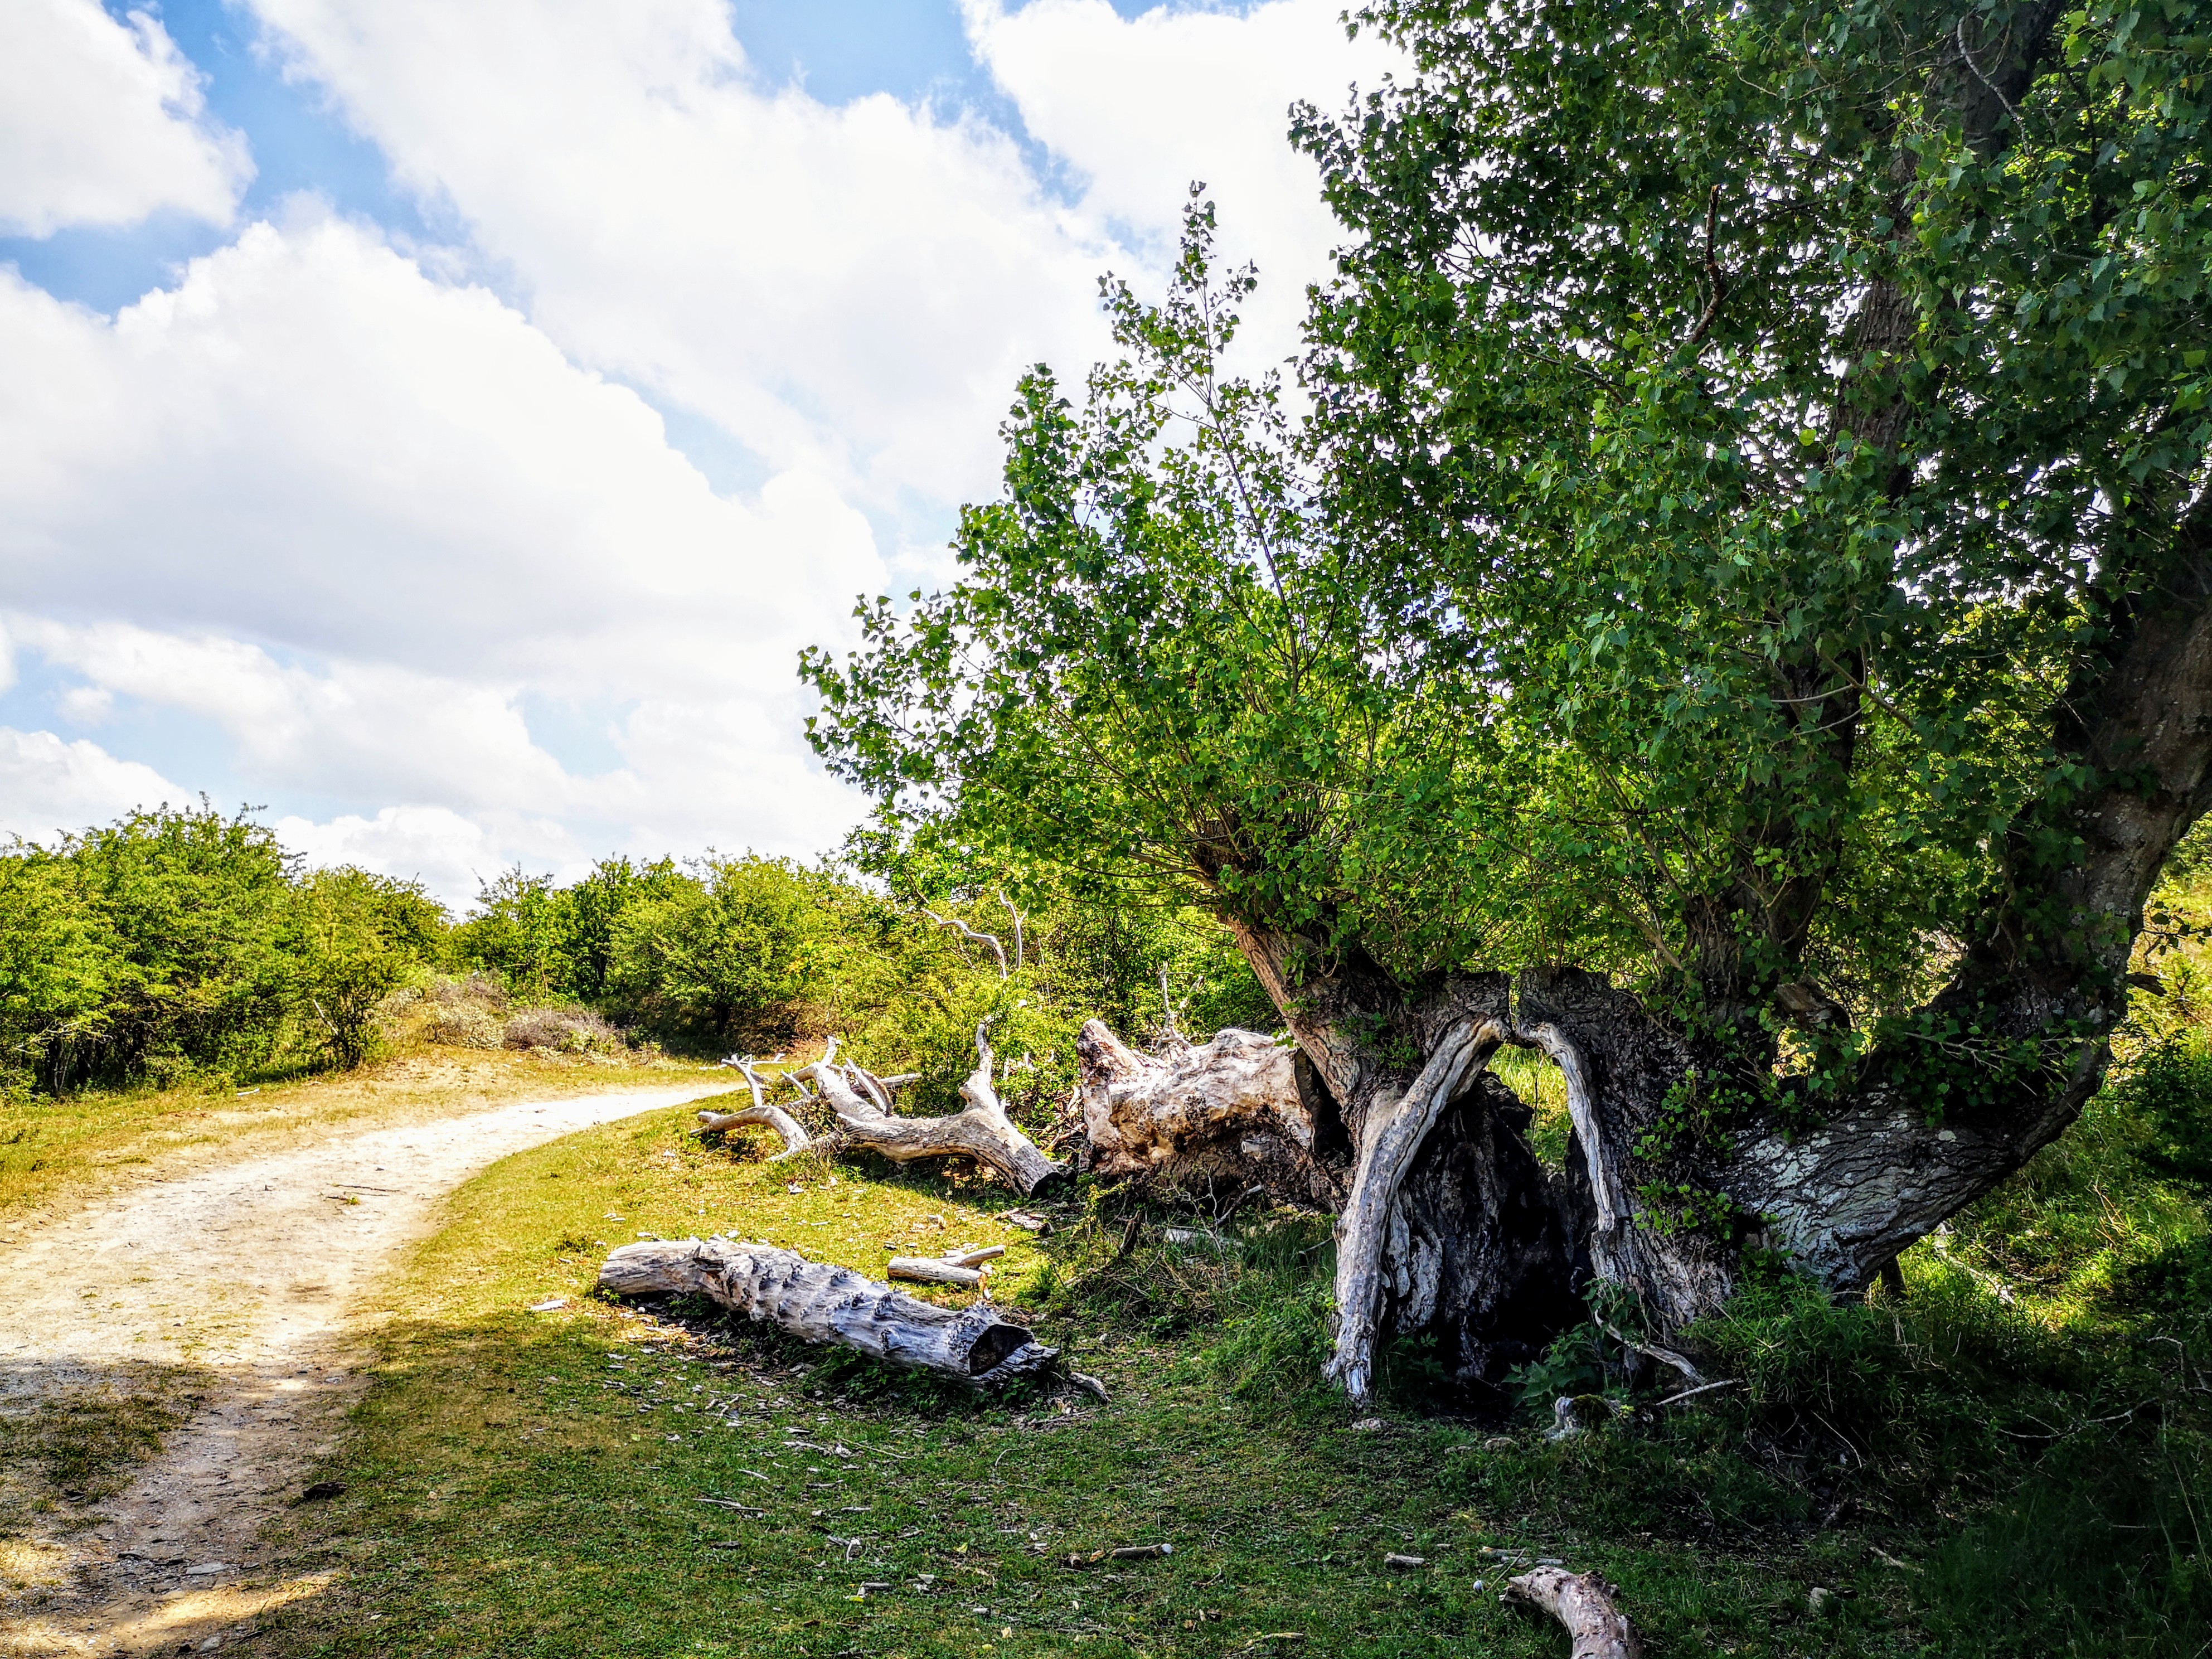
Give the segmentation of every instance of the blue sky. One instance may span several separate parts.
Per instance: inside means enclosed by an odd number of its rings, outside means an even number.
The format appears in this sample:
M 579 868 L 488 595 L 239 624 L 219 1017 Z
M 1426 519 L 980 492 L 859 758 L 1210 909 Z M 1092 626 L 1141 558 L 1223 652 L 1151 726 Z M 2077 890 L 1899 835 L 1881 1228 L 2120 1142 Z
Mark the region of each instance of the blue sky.
M 1258 257 L 1269 282 L 1249 328 L 1257 353 L 1291 349 L 1301 284 L 1324 273 L 1334 230 L 1281 133 L 1293 97 L 1330 102 L 1389 67 L 1376 46 L 1345 43 L 1334 2 L 1147 7 L 1125 0 L 179 0 L 141 10 L 88 0 L 16 0 L 0 17 L 0 344 L 14 365 L 0 400 L 0 831 L 38 837 L 167 798 L 255 804 L 309 857 L 420 876 L 453 902 L 507 862 L 571 872 L 605 852 L 826 851 L 860 811 L 805 750 L 793 662 L 801 645 L 844 643 L 853 596 L 933 578 L 957 507 L 994 489 L 995 426 L 1021 368 L 1042 359 L 1075 377 L 1103 347 L 1092 290 L 1099 270 L 1157 277 L 1188 179 L 1209 181 L 1234 255 Z

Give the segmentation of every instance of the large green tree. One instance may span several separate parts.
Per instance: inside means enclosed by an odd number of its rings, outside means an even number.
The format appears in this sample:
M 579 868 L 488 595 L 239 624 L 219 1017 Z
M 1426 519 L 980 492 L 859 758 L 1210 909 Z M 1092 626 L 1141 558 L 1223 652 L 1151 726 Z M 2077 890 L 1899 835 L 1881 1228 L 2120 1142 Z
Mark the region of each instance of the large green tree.
M 1096 374 L 1081 411 L 1032 375 L 1008 428 L 1007 495 L 963 520 L 962 582 L 899 616 L 880 606 L 849 663 L 813 659 L 823 750 L 900 814 L 952 818 L 1067 860 L 1188 885 L 1229 921 L 1343 1116 L 1350 1185 L 1340 1257 L 1337 1372 L 1356 1394 L 1385 1326 L 1453 1322 L 1469 1370 L 1495 1366 L 1511 1323 L 1549 1318 L 1566 1274 L 1593 1273 L 1650 1346 L 1729 1294 L 1747 1248 L 1768 1249 L 1843 1293 L 2063 1131 L 2099 1079 L 2158 872 L 2212 794 L 2212 501 L 2206 490 L 2212 216 L 2203 121 L 2212 6 L 1653 4 L 1376 4 L 1359 20 L 1407 47 L 1415 70 L 1338 118 L 1297 116 L 1348 236 L 1339 281 L 1316 296 L 1297 421 L 1277 388 L 1218 374 L 1242 283 L 1207 287 L 1200 215 L 1174 296 L 1157 311 L 1110 289 L 1127 362 Z M 1565 1188 L 1549 1188 L 1480 1066 L 1500 1042 L 1543 1046 L 1566 1071 L 1577 1132 Z

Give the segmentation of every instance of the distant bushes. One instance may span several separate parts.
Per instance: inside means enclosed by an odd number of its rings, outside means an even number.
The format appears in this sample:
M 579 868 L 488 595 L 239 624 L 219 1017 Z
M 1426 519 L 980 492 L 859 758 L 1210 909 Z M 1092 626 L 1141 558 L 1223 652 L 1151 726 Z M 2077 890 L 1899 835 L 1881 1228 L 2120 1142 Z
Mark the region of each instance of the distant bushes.
M 1034 877 L 1002 898 L 998 888 L 933 866 L 927 902 L 1005 936 L 1009 964 L 927 918 L 919 900 L 842 870 L 752 855 L 646 862 L 610 858 L 571 883 L 511 869 L 483 886 L 470 915 L 457 924 L 416 884 L 355 869 L 310 870 L 263 824 L 200 807 L 146 811 L 46 844 L 0 847 L 0 1092 L 44 1094 L 356 1066 L 392 1040 L 483 1050 L 527 1048 L 605 1060 L 653 1044 L 700 1055 L 776 1051 L 835 1034 L 881 1068 L 923 1073 L 910 1098 L 923 1110 L 949 1105 L 975 1060 L 975 1030 L 988 1018 L 1004 1069 L 1001 1091 L 1016 1106 L 1064 1097 L 1073 1076 L 1074 1028 L 1093 1013 L 1140 1038 L 1164 1024 L 1162 975 L 1186 1029 L 1273 1023 L 1273 1011 L 1220 926 L 1194 911 L 1137 907 Z
M 453 930 L 449 956 L 532 1000 L 585 1006 L 672 1048 L 701 1054 L 770 1053 L 834 1034 L 883 1069 L 921 1073 L 912 1097 L 920 1110 L 949 1106 L 974 1061 L 977 1024 L 993 1020 L 993 1045 L 1010 1066 L 1001 1089 L 1013 1102 L 1064 1096 L 1073 1079 L 1074 1028 L 1093 1014 L 1139 1037 L 1164 1024 L 1163 969 L 1181 1023 L 1197 1031 L 1233 1024 L 1273 1026 L 1276 1015 L 1224 929 L 1194 911 L 1116 904 L 1115 896 L 1034 878 L 1020 890 L 1020 949 L 1015 944 L 1016 902 L 996 887 L 939 871 L 929 907 L 1001 937 L 1010 971 L 1002 978 L 994 953 L 929 920 L 918 899 L 899 897 L 843 870 L 749 855 L 641 865 L 610 859 L 570 884 L 511 870 L 482 890 L 475 915 Z
M 447 926 L 444 911 L 414 884 L 356 870 L 306 871 L 264 826 L 202 807 L 140 812 L 43 847 L 20 843 L 0 853 L 0 1085 L 58 1094 L 77 1086 L 173 1081 L 198 1073 L 239 1073 L 280 1062 L 356 1064 L 373 1043 L 377 1006 L 410 971 L 436 954 Z

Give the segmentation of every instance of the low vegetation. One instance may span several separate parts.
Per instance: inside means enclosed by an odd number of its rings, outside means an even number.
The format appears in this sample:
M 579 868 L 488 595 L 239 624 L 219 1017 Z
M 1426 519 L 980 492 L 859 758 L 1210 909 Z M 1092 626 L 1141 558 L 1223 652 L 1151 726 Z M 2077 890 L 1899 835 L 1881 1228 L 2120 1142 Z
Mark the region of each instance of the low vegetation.
M 2187 1033 L 2150 1046 L 2067 1141 L 1904 1261 L 1904 1285 L 1842 1307 L 1778 1277 L 1754 1285 L 1698 1334 L 1703 1358 L 1735 1385 L 1671 1407 L 1626 1387 L 1618 1349 L 1585 1328 L 1524 1376 L 1529 1407 L 1504 1423 L 1468 1419 L 1418 1342 L 1386 1351 L 1376 1422 L 1354 1423 L 1318 1381 L 1332 1251 L 1326 1220 L 1282 1211 L 1196 1216 L 1087 1182 L 1042 1241 L 998 1219 L 1009 1194 L 988 1182 L 811 1158 L 769 1165 L 767 1136 L 717 1149 L 675 1111 L 594 1130 L 509 1160 L 470 1186 L 410 1268 L 353 1438 L 319 1476 L 345 1482 L 342 1498 L 287 1521 L 298 1566 L 336 1569 L 330 1589 L 273 1616 L 264 1638 L 276 1653 L 680 1654 L 1554 1654 L 1556 1628 L 1497 1602 L 1496 1581 L 1512 1559 L 1556 1555 L 1609 1576 L 1660 1655 L 2186 1655 L 2212 1640 L 2203 1535 L 2212 1441 L 2205 1373 L 2212 1189 L 2171 1161 L 2172 1136 L 2212 1102 L 2212 1050 Z M 1006 1243 L 994 1290 L 1109 1386 L 1111 1403 L 1042 1388 L 989 1401 L 725 1319 L 707 1305 L 611 1306 L 588 1293 L 598 1261 L 629 1237 L 714 1232 L 762 1238 L 880 1275 L 888 1255 L 963 1243 Z M 1610 1401 L 1586 1432 L 1547 1439 L 1555 1389 Z M 1068 1569 L 1069 1552 L 1171 1542 L 1170 1558 Z

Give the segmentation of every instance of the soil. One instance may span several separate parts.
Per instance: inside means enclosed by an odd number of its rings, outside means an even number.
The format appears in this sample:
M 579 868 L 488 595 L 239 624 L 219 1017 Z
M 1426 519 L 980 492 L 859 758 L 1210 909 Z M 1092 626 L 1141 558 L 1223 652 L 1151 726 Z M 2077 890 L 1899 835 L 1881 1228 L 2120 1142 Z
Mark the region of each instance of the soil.
M 282 1152 L 148 1182 L 18 1237 L 0 1257 L 6 1290 L 0 1326 L 0 1414 L 21 1421 L 69 1402 L 191 1395 L 191 1413 L 113 1497 L 74 1502 L 64 1493 L 7 1544 L 9 1574 L 33 1592 L 0 1627 L 0 1655 L 211 1651 L 241 1636 L 254 1613 L 319 1588 L 312 1579 L 285 1579 L 259 1536 L 281 1506 L 299 1499 L 304 1473 L 330 1451 L 363 1383 L 359 1356 L 379 1317 L 374 1295 L 405 1248 L 434 1227 L 445 1196 L 498 1158 L 586 1127 L 711 1095 L 722 1085 L 699 1082 L 684 1088 L 526 1101 L 465 1116 L 368 1130 L 339 1128 Z

